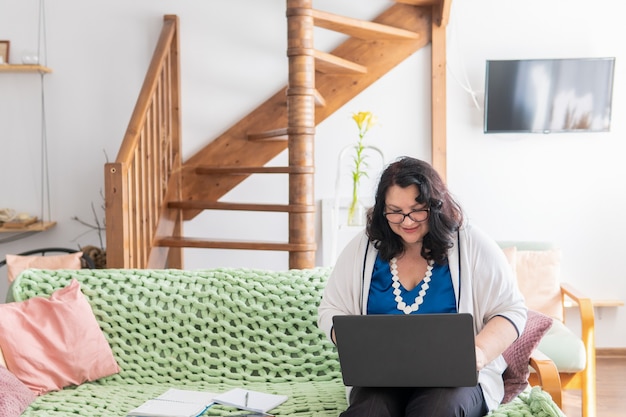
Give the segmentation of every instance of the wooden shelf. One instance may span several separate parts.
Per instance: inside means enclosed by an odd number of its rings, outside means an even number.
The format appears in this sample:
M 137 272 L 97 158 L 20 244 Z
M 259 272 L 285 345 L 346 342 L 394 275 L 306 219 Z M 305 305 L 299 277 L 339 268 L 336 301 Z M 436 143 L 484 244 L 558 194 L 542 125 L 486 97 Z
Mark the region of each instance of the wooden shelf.
M 592 300 L 592 303 L 594 307 L 620 307 L 624 305 L 624 302 L 620 300 L 616 299 L 599 299 L 597 300 Z
M 592 305 L 599 308 L 610 307 L 619 307 L 624 306 L 624 301 L 617 299 L 592 299 Z M 575 307 L 576 303 L 567 299 L 564 303 L 564 306 L 567 308 Z
M 38 232 L 45 231 L 55 226 L 57 222 L 37 222 L 30 225 L 20 228 L 7 228 L 3 226 L 0 226 L 0 233 L 23 233 Z
M 41 65 L 9 64 L 0 64 L 0 72 L 25 73 L 39 72 L 40 73 L 51 73 L 53 69 Z

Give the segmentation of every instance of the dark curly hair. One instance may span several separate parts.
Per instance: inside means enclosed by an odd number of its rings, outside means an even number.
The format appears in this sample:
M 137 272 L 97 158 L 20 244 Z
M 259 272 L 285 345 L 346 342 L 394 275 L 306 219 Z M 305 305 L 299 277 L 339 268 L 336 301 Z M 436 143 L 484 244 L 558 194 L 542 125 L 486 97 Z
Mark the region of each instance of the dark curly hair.
M 454 243 L 456 234 L 463 221 L 463 215 L 461 207 L 451 194 L 439 175 L 431 165 L 426 162 L 410 157 L 401 157 L 387 166 L 381 176 L 377 189 L 375 199 L 375 205 L 368 211 L 366 232 L 370 240 L 379 251 L 381 258 L 388 261 L 393 257 L 402 254 L 405 250 L 402 238 L 392 231 L 384 215 L 386 203 L 385 198 L 388 190 L 393 184 L 404 188 L 415 184 L 420 192 L 415 202 L 425 205 L 429 210 L 428 222 L 429 230 L 423 240 L 421 254 L 425 259 L 432 260 L 440 264 L 447 264 L 447 253 Z

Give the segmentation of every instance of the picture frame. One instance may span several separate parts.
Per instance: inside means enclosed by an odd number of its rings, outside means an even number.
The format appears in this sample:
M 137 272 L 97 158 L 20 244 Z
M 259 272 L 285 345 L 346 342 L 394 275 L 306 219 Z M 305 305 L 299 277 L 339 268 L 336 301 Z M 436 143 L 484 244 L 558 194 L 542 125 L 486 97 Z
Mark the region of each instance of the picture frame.
M 6 40 L 0 40 L 0 63 L 7 64 L 9 63 L 9 57 L 10 41 Z

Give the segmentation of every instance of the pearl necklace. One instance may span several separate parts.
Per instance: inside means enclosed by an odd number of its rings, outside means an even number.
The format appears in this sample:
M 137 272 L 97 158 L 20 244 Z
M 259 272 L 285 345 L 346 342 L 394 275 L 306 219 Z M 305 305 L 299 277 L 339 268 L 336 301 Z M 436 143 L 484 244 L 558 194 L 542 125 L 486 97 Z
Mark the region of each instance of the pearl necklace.
M 421 288 L 415 301 L 412 305 L 407 305 L 402 298 L 401 295 L 400 285 L 397 268 L 397 258 L 395 257 L 390 260 L 390 268 L 392 276 L 392 287 L 394 288 L 393 293 L 395 297 L 395 301 L 397 302 L 397 308 L 407 314 L 418 311 L 419 307 L 423 303 L 423 299 L 429 287 L 429 283 L 431 280 L 433 265 L 433 260 L 428 261 L 428 264 L 425 276 L 422 281 Z

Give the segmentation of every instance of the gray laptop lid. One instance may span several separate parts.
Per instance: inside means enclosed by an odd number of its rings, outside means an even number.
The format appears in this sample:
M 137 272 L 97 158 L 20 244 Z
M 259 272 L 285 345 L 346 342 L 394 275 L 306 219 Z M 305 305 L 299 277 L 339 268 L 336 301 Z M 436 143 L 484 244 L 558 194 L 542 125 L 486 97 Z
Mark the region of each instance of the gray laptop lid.
M 475 347 L 472 316 L 468 314 L 416 314 L 412 315 L 359 315 L 333 316 L 333 322 L 344 385 L 370 387 L 446 387 L 475 386 L 477 382 Z

